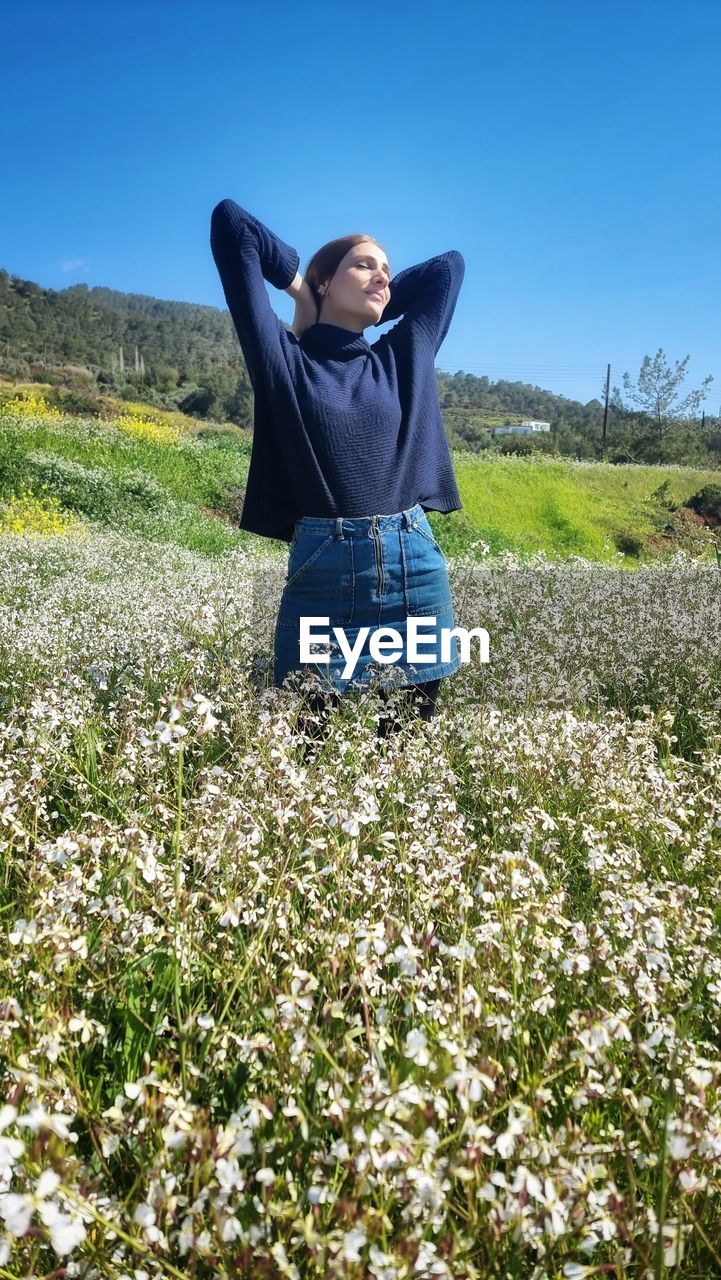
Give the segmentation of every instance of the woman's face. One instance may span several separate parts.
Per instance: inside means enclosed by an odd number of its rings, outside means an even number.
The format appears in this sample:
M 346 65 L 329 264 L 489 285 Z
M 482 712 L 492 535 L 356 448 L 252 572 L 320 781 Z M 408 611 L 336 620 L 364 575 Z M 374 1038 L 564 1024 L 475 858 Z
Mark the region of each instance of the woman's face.
M 326 290 L 323 295 L 321 321 L 361 330 L 364 326 L 377 323 L 389 300 L 390 295 L 389 286 L 391 271 L 383 250 L 372 241 L 364 241 L 353 246 L 341 261 L 334 275 L 326 284 Z

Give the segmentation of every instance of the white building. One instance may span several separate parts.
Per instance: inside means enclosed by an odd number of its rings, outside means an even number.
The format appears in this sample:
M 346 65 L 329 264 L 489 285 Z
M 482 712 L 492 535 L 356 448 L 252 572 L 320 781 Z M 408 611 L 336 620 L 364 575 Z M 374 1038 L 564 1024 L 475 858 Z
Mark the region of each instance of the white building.
M 534 432 L 550 432 L 550 422 L 535 420 L 527 420 L 520 423 L 498 426 L 492 428 L 492 434 L 499 434 L 512 433 L 522 435 L 528 435 Z

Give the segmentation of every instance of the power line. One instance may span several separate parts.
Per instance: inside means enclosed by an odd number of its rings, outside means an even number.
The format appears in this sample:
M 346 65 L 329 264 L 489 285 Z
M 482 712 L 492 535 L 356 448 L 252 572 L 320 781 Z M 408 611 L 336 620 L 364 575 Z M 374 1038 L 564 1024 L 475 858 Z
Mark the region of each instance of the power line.
M 604 378 L 607 366 L 601 365 L 589 369 L 558 368 L 535 366 L 506 366 L 478 364 L 463 371 L 475 374 L 475 369 L 483 369 L 487 375 L 491 374 L 540 376 L 588 378 L 599 376 Z
M 458 372 L 474 372 L 478 369 L 482 369 L 488 373 L 535 373 L 544 376 L 552 375 L 575 376 L 579 377 L 600 375 L 605 378 L 607 361 L 594 365 L 552 364 L 537 364 L 528 362 L 516 364 L 474 361 L 470 366 Z M 616 359 L 610 361 L 612 368 L 617 371 L 617 376 L 634 369 L 637 361 Z
M 488 367 L 502 368 L 554 369 L 555 370 L 564 369 L 570 371 L 593 371 L 599 368 L 603 368 L 603 363 L 597 365 L 593 364 L 577 365 L 569 362 L 553 364 L 529 361 L 509 362 L 489 361 L 482 362 Z

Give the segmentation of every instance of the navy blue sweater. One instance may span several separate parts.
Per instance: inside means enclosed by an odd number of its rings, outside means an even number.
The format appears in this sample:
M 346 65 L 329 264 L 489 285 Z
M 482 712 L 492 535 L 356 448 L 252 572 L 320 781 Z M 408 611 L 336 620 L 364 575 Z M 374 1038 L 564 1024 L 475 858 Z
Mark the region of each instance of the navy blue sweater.
M 390 282 L 390 298 L 377 324 L 403 317 L 371 345 L 363 334 L 324 321 L 308 327 L 299 339 L 285 327 L 272 308 L 263 280 L 282 290 L 289 287 L 299 268 L 299 254 L 232 199 L 221 200 L 211 212 L 210 245 L 254 391 L 254 434 L 244 505 L 239 528 L 290 543 L 299 516 L 348 517 L 395 513 L 420 502 L 424 509 L 446 512 L 462 508 L 440 410 L 434 358 L 447 333 L 464 276 L 465 262 L 459 250 L 450 250 L 398 273 Z

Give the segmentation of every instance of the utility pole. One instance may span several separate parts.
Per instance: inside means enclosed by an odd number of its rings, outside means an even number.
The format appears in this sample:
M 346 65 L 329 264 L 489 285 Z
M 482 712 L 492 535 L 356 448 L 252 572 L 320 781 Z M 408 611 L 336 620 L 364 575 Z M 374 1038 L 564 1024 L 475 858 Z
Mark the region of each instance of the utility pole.
M 605 401 L 603 425 L 602 444 L 602 451 L 605 455 L 607 438 L 608 404 L 609 400 L 610 371 L 611 367 L 609 362 L 607 368 L 607 377 L 605 395 Z

